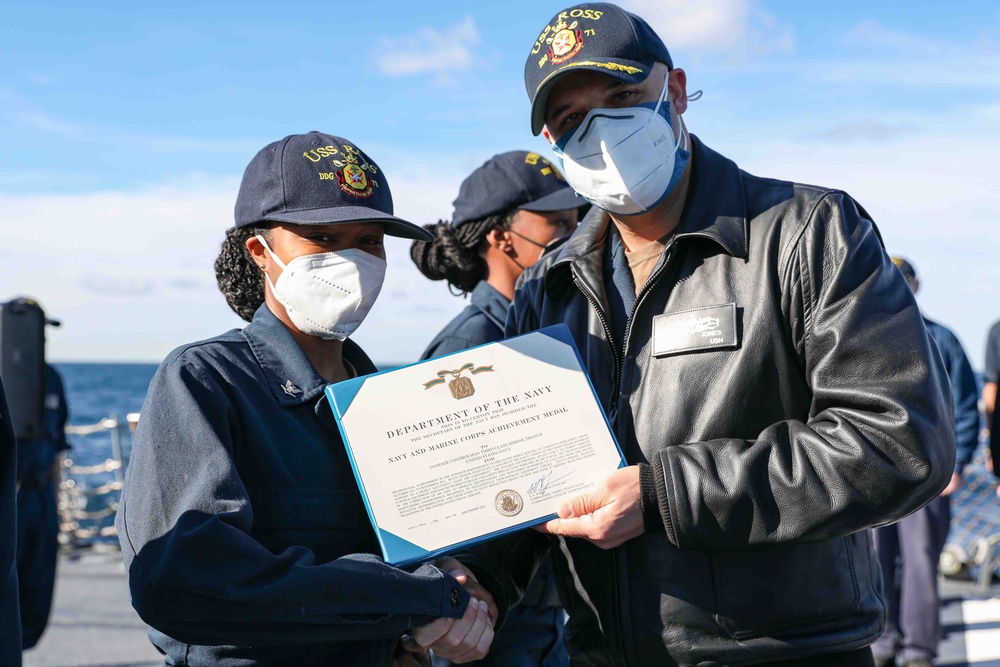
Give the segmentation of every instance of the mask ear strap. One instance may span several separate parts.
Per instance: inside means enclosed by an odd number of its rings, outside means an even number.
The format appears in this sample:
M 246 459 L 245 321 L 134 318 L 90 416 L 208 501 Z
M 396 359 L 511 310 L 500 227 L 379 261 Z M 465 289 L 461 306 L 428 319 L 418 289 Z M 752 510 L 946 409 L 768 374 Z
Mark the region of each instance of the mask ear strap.
M 667 98 L 669 90 L 669 69 L 664 79 L 663 89 L 662 90 L 656 106 L 654 109 L 653 113 L 654 117 L 659 111 L 663 103 Z
M 285 264 L 281 261 L 270 247 L 262 235 L 258 234 L 254 236 L 268 251 L 271 256 L 275 261 L 282 269 L 283 271 L 287 268 Z

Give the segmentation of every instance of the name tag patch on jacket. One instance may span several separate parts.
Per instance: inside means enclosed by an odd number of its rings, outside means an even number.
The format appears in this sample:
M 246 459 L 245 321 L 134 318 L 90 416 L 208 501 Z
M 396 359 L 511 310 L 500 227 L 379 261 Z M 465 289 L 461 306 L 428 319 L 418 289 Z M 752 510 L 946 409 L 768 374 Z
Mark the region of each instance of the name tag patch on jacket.
M 736 348 L 739 342 L 736 327 L 736 303 L 724 304 L 659 315 L 653 318 L 652 352 L 653 356 L 661 356 L 695 350 L 711 348 Z

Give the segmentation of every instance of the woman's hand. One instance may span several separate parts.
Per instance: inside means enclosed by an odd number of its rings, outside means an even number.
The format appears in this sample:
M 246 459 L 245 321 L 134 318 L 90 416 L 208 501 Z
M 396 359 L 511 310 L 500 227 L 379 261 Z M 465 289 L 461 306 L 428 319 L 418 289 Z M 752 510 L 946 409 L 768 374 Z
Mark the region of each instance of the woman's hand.
M 413 629 L 413 639 L 403 639 L 403 646 L 409 650 L 433 649 L 436 655 L 450 660 L 455 663 L 462 663 L 480 659 L 487 655 L 494 636 L 493 624 L 488 615 L 488 606 L 486 602 L 471 597 L 464 615 L 460 619 L 440 618 L 428 624 Z

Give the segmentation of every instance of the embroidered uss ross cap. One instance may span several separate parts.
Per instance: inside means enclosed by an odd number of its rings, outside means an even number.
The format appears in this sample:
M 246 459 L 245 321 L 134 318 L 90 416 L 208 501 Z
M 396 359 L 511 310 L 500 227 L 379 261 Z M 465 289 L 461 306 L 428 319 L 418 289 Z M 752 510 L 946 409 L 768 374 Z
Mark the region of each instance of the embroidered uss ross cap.
M 526 88 L 531 104 L 531 130 L 537 136 L 543 128 L 546 105 L 552 87 L 560 74 L 581 69 L 600 72 L 630 83 L 640 83 L 647 78 L 655 62 L 663 62 L 672 70 L 673 65 L 669 52 L 661 39 L 644 20 L 611 3 L 588 3 L 574 6 L 559 13 L 542 29 L 527 58 L 524 74 Z
M 457 227 L 467 222 L 483 219 L 487 216 L 514 209 L 543 212 L 573 209 L 586 203 L 578 197 L 553 164 L 535 152 L 512 151 L 493 156 L 464 180 L 460 187 L 458 198 L 454 202 L 453 225 Z
M 361 150 L 345 139 L 313 131 L 306 134 L 288 136 L 263 148 L 251 161 L 244 174 L 235 207 L 235 226 L 241 227 L 260 222 L 284 222 L 300 224 L 324 224 L 358 222 L 383 222 L 386 235 L 418 240 L 433 241 L 433 235 L 421 227 L 394 216 L 391 192 L 382 170 Z

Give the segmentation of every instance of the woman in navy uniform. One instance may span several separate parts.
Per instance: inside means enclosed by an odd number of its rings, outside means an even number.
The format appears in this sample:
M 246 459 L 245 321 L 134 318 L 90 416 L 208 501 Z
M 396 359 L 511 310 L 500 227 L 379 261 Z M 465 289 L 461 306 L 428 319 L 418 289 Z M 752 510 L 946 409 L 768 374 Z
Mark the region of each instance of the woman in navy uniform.
M 426 359 L 502 339 L 507 309 L 513 297 L 516 280 L 527 266 L 534 264 L 545 251 L 570 235 L 576 228 L 580 206 L 587 202 L 577 197 L 554 166 L 534 152 L 512 151 L 494 156 L 471 174 L 461 185 L 451 221 L 424 226 L 437 237 L 432 241 L 416 240 L 411 247 L 411 256 L 420 271 L 431 280 L 446 280 L 450 289 L 462 295 L 471 294 L 471 303 L 434 338 L 421 357 Z
M 412 632 L 416 641 L 463 662 L 483 656 L 493 636 L 484 590 L 472 598 L 462 585 L 476 591 L 475 583 L 428 564 L 402 571 L 383 561 L 323 390 L 327 384 L 377 370 L 366 355 L 349 337 L 363 319 L 379 291 L 386 267 L 383 234 L 426 240 L 428 232 L 394 216 L 388 185 L 379 167 L 350 141 L 314 132 L 274 142 L 258 153 L 246 170 L 236 204 L 235 227 L 229 230 L 216 263 L 217 282 L 231 307 L 250 324 L 211 339 L 183 346 L 168 355 L 151 383 L 137 431 L 117 522 L 134 607 L 151 627 L 150 638 L 170 665 L 255 666 L 272 665 L 368 667 L 404 663 L 416 655 L 400 650 L 402 633 Z
M 514 151 L 494 156 L 471 174 L 461 185 L 451 221 L 425 226 L 437 236 L 433 241 L 415 240 L 410 254 L 419 269 L 429 280 L 446 280 L 450 289 L 471 295 L 471 303 L 434 338 L 422 355 L 423 360 L 502 339 L 506 314 L 514 293 L 515 283 L 523 271 L 575 230 L 581 202 L 554 166 L 534 152 Z M 484 667 L 562 667 L 570 663 L 562 643 L 563 614 L 548 559 L 541 566 L 520 604 L 510 612 L 487 657 L 475 663 Z M 449 660 L 436 655 L 435 667 L 447 667 Z

